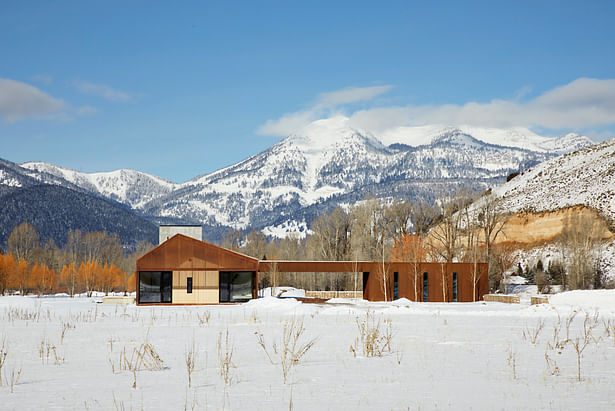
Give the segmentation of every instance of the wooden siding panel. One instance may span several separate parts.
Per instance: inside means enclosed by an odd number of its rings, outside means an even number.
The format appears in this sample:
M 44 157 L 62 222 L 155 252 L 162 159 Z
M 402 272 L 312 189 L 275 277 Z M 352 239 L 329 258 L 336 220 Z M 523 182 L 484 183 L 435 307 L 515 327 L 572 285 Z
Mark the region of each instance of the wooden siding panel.
M 206 274 L 205 287 L 208 288 L 213 288 L 218 289 L 219 285 L 219 271 L 207 271 Z

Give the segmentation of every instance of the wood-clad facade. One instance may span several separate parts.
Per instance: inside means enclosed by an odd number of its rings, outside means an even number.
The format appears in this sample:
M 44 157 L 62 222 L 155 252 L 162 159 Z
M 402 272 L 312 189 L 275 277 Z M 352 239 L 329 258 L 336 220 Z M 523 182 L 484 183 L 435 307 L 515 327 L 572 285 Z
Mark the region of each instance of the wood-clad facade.
M 263 261 L 179 234 L 177 234 L 137 260 L 137 304 L 211 304 L 243 302 L 256 297 L 259 273 L 276 272 L 359 272 L 363 273 L 363 298 L 372 301 L 380 301 L 404 298 L 414 301 L 445 302 L 467 302 L 479 300 L 488 292 L 488 267 L 486 263 L 418 263 L 361 261 L 357 262 L 323 261 Z
M 258 260 L 220 247 L 179 234 L 177 234 L 137 260 L 137 303 L 142 304 L 154 303 L 167 304 L 211 304 L 241 302 L 256 297 Z M 243 280 L 236 289 L 228 290 L 234 285 L 220 280 L 228 279 L 230 273 Z M 164 280 L 170 273 L 172 280 L 170 284 L 171 290 L 165 292 L 165 287 L 170 286 Z M 160 289 L 160 299 L 156 294 L 156 287 L 159 283 Z M 245 290 L 247 277 L 249 277 L 249 290 Z

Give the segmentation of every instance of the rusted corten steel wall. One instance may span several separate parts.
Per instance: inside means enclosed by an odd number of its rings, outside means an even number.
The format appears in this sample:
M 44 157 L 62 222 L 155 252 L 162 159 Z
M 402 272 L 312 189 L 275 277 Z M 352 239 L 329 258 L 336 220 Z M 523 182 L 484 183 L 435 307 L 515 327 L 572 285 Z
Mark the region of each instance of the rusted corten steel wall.
M 457 302 L 469 302 L 481 300 L 483 296 L 488 293 L 488 263 L 432 263 L 422 262 L 420 263 L 392 263 L 385 266 L 387 290 L 387 300 L 393 300 L 395 271 L 398 273 L 398 298 L 406 298 L 413 301 L 424 301 L 423 288 L 424 276 L 427 272 L 427 280 L 428 302 L 453 302 L 453 274 L 457 273 Z M 375 263 L 373 271 L 364 273 L 364 298 L 371 301 L 384 301 L 385 299 L 382 263 Z
M 457 273 L 457 302 L 468 302 L 481 300 L 483 295 L 488 294 L 488 265 L 484 263 L 426 263 L 376 262 L 370 261 L 348 262 L 306 261 L 259 261 L 258 272 L 276 272 L 363 272 L 363 280 L 364 298 L 371 301 L 385 301 L 383 272 L 386 273 L 387 285 L 386 300 L 392 300 L 394 296 L 394 288 L 395 272 L 398 272 L 398 298 L 405 298 L 415 301 L 423 301 L 423 275 L 427 272 L 428 301 L 439 302 L 453 302 L 453 273 Z M 418 280 L 418 286 L 415 293 L 415 276 Z M 443 288 L 442 283 L 448 284 Z
M 254 258 L 220 247 L 179 234 L 177 234 L 137 260 L 137 271 L 153 271 L 210 270 L 233 271 L 256 271 L 258 267 L 258 260 Z
M 280 272 L 363 272 L 363 294 L 365 299 L 372 301 L 385 301 L 385 284 L 383 271 L 386 275 L 386 300 L 394 299 L 395 273 L 397 273 L 398 298 L 405 298 L 415 301 L 424 301 L 424 276 L 427 272 L 428 302 L 453 302 L 453 273 L 457 273 L 457 302 L 467 302 L 479 300 L 488 292 L 488 265 L 484 263 L 417 263 L 357 261 L 346 262 L 334 261 L 260 261 L 254 258 L 179 234 L 178 234 L 137 260 L 137 284 L 139 284 L 138 272 L 145 271 L 199 272 L 244 271 L 254 272 L 252 293 L 253 299 L 257 297 L 258 274 L 275 271 Z M 174 287 L 185 287 L 178 276 L 174 277 Z M 139 301 L 139 287 L 137 286 L 137 301 Z
M 382 262 L 364 261 L 306 261 L 262 260 L 259 262 L 258 271 L 263 273 L 275 270 L 279 272 L 322 272 L 327 273 L 362 272 L 374 272 L 377 270 L 381 270 Z M 387 267 L 394 267 L 401 270 L 405 263 L 385 263 Z

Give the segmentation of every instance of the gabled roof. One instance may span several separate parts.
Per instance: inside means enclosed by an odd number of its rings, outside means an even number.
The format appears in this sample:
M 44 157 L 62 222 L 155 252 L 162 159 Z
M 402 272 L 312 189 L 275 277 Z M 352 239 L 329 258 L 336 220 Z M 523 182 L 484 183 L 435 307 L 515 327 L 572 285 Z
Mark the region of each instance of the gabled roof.
M 258 259 L 253 258 L 221 247 L 180 234 L 177 234 L 171 238 L 137 259 L 137 271 L 160 271 L 183 270 L 197 270 L 201 271 L 214 270 L 243 271 L 256 271 L 258 266 Z

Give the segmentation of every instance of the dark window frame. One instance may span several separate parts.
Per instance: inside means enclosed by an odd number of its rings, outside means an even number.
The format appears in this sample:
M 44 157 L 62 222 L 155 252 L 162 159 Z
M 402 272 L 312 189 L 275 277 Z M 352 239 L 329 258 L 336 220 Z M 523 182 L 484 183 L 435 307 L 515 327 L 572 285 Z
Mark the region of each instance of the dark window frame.
M 429 300 L 429 285 L 428 272 L 424 272 L 423 275 L 423 302 L 428 302 Z
M 393 299 L 395 300 L 399 299 L 399 274 L 398 272 L 394 272 L 394 278 L 393 283 L 394 281 L 393 295 Z
M 219 303 L 235 303 L 246 302 L 252 299 L 252 292 L 255 272 L 250 271 L 219 271 Z M 235 282 L 233 281 L 239 279 L 243 276 L 245 280 L 245 276 L 249 276 L 249 281 L 250 297 L 239 298 L 234 295 L 240 291 L 242 282 Z M 244 285 L 247 281 L 243 281 L 243 289 L 248 288 Z
M 138 285 L 139 289 L 139 303 L 149 303 L 172 304 L 172 281 L 173 275 L 172 271 L 139 271 L 139 281 Z
M 187 293 L 192 293 L 193 291 L 193 277 L 187 277 Z
M 453 272 L 452 285 L 453 290 L 452 294 L 453 302 L 458 302 L 458 276 L 457 272 Z

